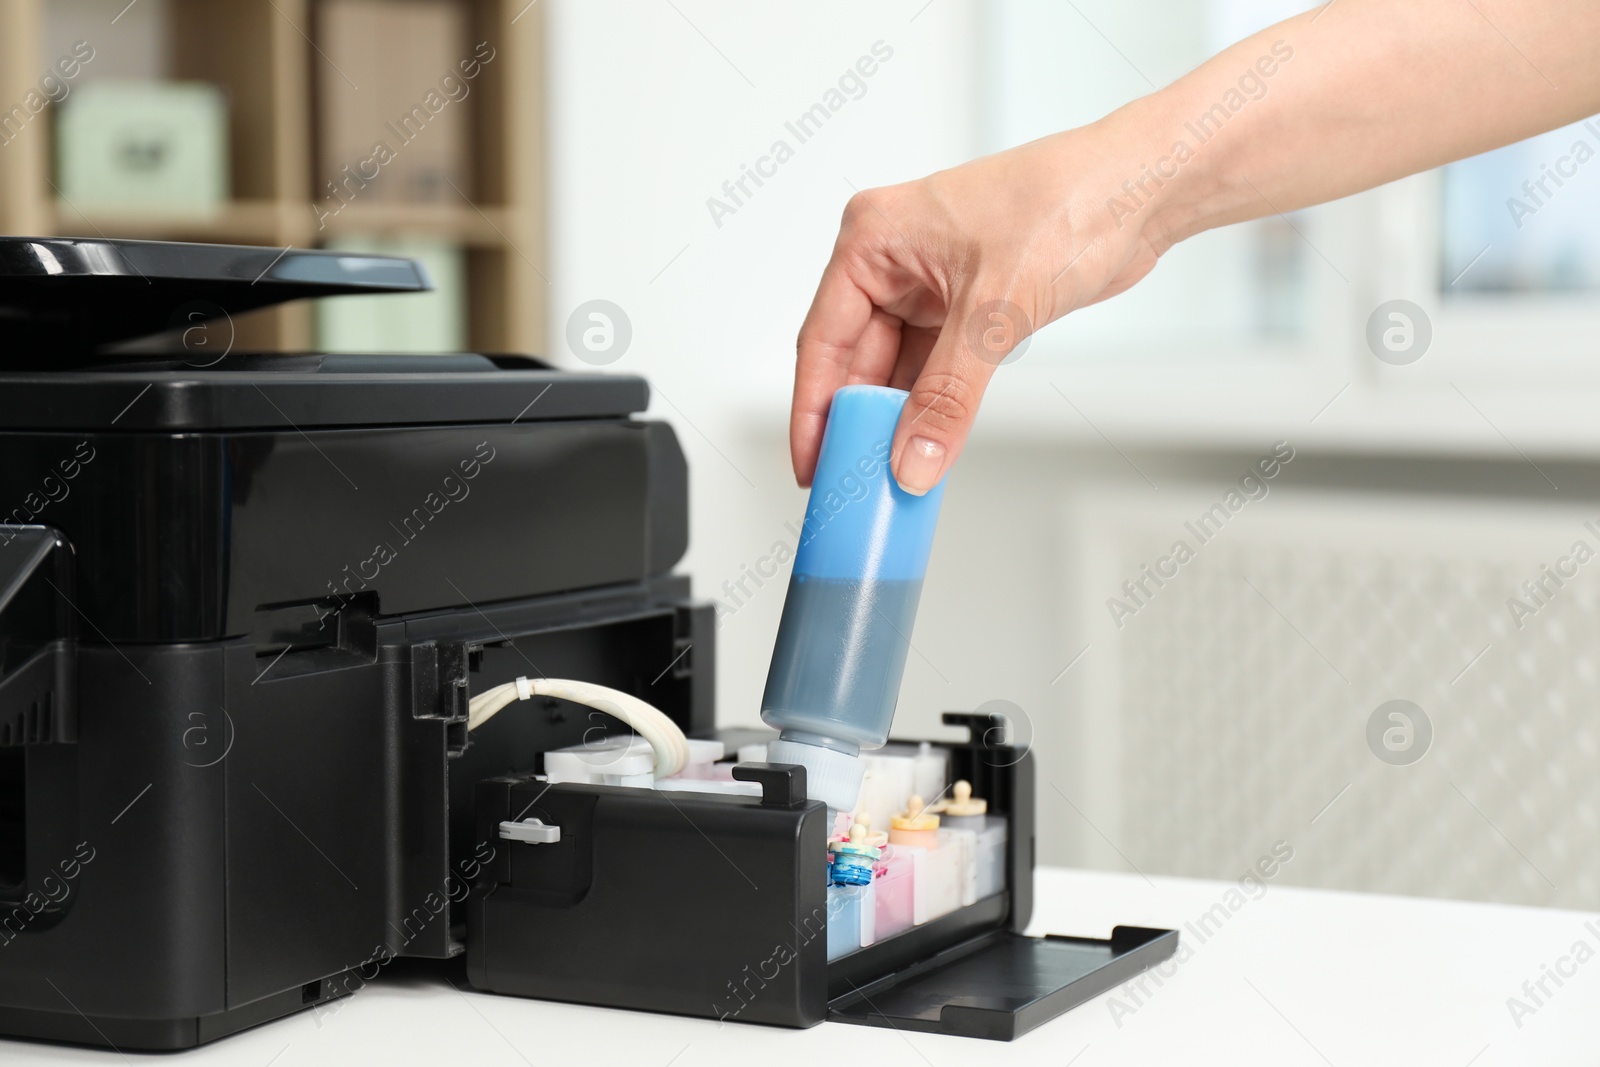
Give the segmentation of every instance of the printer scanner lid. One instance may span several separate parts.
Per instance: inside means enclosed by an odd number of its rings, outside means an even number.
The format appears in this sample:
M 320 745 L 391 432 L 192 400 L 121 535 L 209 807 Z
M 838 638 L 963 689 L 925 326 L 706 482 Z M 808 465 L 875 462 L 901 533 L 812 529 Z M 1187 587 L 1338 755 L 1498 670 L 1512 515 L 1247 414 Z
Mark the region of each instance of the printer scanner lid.
M 28 349 L 32 364 L 53 354 L 65 360 L 98 352 L 114 344 L 292 300 L 348 294 L 427 291 L 433 287 L 422 265 L 405 258 L 303 249 L 107 239 L 0 237 L 0 326 L 6 339 L 4 361 Z
M 467 353 L 436 354 L 229 352 L 226 344 L 193 351 L 181 336 L 165 351 L 144 340 L 286 301 L 339 295 L 420 292 L 433 288 L 423 266 L 407 258 L 304 249 L 110 239 L 0 236 L 0 426 L 8 430 L 98 429 L 180 431 L 387 425 L 391 426 L 627 417 L 648 407 L 649 387 L 638 376 L 560 371 L 531 357 Z

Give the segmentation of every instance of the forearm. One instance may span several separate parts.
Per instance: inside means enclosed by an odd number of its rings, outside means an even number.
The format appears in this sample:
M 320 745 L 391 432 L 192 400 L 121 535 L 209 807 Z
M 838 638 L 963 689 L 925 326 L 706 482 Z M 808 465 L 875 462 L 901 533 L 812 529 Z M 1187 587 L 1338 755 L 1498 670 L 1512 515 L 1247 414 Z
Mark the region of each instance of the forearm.
M 1181 79 L 1101 120 L 907 183 L 853 197 L 800 337 L 791 432 L 796 475 L 803 485 L 810 479 L 833 391 L 850 381 L 889 384 L 910 391 L 892 447 L 895 477 L 908 492 L 928 491 L 959 456 L 989 378 L 1019 340 L 1057 318 L 1136 285 L 1172 244 L 1202 230 L 1324 202 L 1567 124 L 1600 109 L 1600 0 L 1336 0 L 1239 43 Z
M 1327 201 L 1558 127 L 1600 110 L 1600 5 L 1591 0 L 1336 0 L 1239 42 L 1175 83 L 1102 119 L 1114 139 L 1139 145 L 1149 165 L 1116 189 L 1107 207 L 1123 222 L 1131 209 L 1157 252 L 1188 236 L 1217 226 Z

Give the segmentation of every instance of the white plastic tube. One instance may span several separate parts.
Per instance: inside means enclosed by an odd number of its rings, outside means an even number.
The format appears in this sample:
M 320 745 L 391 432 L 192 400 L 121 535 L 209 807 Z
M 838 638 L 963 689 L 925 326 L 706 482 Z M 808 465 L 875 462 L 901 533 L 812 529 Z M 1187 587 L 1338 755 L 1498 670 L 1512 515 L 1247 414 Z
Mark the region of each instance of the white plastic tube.
M 689 750 L 685 734 L 669 717 L 648 703 L 630 694 L 597 684 L 565 679 L 519 677 L 515 681 L 498 686 L 472 697 L 469 703 L 469 730 L 475 730 L 511 703 L 536 695 L 553 697 L 584 705 L 613 716 L 631 727 L 650 744 L 655 754 L 654 777 L 663 778 L 678 774 L 688 762 Z

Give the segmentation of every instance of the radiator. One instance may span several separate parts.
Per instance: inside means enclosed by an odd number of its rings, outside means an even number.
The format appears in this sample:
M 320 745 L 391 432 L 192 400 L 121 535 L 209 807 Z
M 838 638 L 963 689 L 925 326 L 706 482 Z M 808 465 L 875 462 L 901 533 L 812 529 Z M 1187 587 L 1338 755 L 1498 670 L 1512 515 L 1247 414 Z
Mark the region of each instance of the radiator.
M 1083 763 L 1081 859 L 1108 867 L 1199 877 L 1234 878 L 1277 840 L 1295 848 L 1280 880 L 1332 888 L 1592 909 L 1600 905 L 1600 508 L 1501 499 L 1312 489 L 1267 483 L 1268 494 L 1229 511 L 1226 482 L 1167 483 L 1160 486 L 1091 485 L 1072 492 L 1066 506 L 1068 630 L 1088 649 L 1062 685 Z M 1181 540 L 1194 551 L 1183 564 L 1170 551 Z

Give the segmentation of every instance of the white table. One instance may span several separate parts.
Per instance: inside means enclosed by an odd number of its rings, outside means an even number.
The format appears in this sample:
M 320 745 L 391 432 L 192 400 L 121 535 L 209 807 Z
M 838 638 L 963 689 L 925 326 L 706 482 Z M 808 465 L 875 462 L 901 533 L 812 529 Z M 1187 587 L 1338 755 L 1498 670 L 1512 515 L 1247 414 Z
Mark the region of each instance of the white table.
M 1162 983 L 1108 994 L 1009 1044 L 828 1023 L 803 1031 L 560 1004 L 455 991 L 438 978 L 388 974 L 321 1019 L 304 1012 L 162 1062 L 191 1066 L 302 1067 L 351 1064 L 491 1067 L 577 1063 L 685 1067 L 698 1064 L 923 1065 L 954 1067 L 990 1062 L 1086 1066 L 1183 1064 L 1445 1067 L 1600 1065 L 1600 916 L 1570 912 L 1297 889 L 1269 884 L 1263 893 L 1213 921 L 1204 942 L 1184 928 L 1189 948 Z M 1231 883 L 1043 869 L 1032 931 L 1104 936 L 1115 923 L 1182 928 L 1224 901 Z M 0 1065 L 124 1063 L 113 1051 L 0 1040 Z M 1516 1026 L 1506 1001 L 1564 957 L 1570 976 Z M 1580 964 L 1569 956 L 1580 939 L 1598 954 Z

